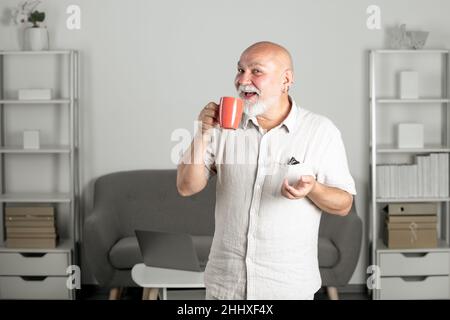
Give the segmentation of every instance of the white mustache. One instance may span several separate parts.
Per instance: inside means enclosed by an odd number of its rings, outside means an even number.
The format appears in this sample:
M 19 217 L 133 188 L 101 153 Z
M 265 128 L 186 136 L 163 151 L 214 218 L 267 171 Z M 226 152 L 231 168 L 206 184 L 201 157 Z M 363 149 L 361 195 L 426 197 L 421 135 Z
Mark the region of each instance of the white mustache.
M 255 92 L 259 95 L 260 95 L 260 91 L 255 87 L 251 85 L 249 85 L 243 86 L 245 85 L 240 85 L 238 88 L 238 93 L 240 94 L 244 92 L 251 92 L 249 91 Z

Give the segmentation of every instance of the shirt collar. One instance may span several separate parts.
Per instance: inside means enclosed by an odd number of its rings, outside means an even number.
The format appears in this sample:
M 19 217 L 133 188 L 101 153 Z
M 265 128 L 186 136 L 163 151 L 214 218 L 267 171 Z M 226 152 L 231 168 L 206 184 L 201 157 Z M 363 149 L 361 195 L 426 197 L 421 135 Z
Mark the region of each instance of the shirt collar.
M 289 96 L 289 99 L 291 103 L 291 109 L 288 115 L 282 122 L 278 127 L 285 126 L 289 133 L 293 130 L 295 125 L 297 121 L 298 108 L 293 98 Z M 251 121 L 256 127 L 260 127 L 259 126 L 258 122 L 255 116 L 253 116 L 249 117 L 248 115 L 244 113 L 243 116 L 242 127 L 243 129 L 247 129 L 249 121 Z

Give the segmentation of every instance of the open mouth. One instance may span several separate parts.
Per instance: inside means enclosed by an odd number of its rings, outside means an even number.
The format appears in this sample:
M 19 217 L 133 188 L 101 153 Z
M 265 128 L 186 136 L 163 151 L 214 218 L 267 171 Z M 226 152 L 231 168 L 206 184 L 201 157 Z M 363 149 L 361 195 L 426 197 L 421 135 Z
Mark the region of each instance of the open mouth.
M 242 92 L 241 95 L 241 97 L 245 99 L 249 99 L 255 96 L 257 96 L 257 93 L 255 92 Z

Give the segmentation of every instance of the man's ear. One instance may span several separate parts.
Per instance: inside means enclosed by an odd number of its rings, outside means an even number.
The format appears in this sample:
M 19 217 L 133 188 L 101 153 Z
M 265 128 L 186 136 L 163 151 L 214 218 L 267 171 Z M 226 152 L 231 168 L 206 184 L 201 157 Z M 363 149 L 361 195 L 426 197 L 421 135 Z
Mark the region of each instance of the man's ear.
M 294 75 L 292 70 L 290 69 L 288 69 L 284 71 L 282 78 L 283 82 L 283 86 L 284 90 L 288 91 L 291 86 L 294 82 Z

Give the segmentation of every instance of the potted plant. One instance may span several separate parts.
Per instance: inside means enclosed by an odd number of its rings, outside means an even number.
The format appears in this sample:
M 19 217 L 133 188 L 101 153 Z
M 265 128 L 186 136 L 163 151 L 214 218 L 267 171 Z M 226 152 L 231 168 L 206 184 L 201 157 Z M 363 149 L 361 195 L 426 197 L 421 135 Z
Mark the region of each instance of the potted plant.
M 26 1 L 20 4 L 14 13 L 15 15 L 15 21 L 17 24 L 26 25 L 27 23 L 31 23 L 31 26 L 29 25 L 25 28 L 24 33 L 24 46 L 25 50 L 39 51 L 42 50 L 48 50 L 49 44 L 48 36 L 48 32 L 46 27 L 43 23 L 46 17 L 45 13 L 34 9 L 42 2 L 38 0 L 34 0 L 32 1 Z

